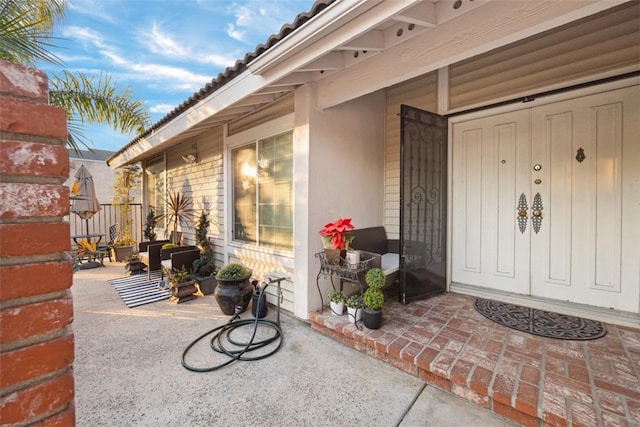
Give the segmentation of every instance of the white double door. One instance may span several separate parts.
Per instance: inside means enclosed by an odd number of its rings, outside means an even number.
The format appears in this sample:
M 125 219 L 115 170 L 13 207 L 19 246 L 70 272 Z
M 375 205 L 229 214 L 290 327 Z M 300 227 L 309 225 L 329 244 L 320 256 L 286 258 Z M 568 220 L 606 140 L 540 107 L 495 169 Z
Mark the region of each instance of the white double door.
M 598 306 L 638 313 L 640 303 L 640 86 L 634 86 L 544 105 L 470 120 L 458 119 L 452 125 L 451 281 L 510 292 Z

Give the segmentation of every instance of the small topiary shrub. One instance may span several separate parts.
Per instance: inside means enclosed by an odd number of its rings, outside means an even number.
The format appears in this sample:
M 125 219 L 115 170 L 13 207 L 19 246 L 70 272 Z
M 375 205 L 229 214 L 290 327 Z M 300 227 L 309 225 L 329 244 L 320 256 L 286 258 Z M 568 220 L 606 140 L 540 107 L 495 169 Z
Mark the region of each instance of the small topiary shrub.
M 239 263 L 230 263 L 221 268 L 217 274 L 215 279 L 222 280 L 241 280 L 249 278 L 251 275 L 251 270 Z

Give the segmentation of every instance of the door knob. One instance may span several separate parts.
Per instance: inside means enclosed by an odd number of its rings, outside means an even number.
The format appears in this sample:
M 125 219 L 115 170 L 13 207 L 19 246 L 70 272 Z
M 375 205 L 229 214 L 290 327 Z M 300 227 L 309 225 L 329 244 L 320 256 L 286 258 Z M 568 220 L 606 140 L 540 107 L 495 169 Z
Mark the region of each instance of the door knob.
M 534 209 L 532 213 L 534 217 L 541 217 L 542 214 L 541 210 L 536 209 L 535 211 Z
M 526 217 L 527 215 L 527 211 L 525 209 L 521 209 L 518 211 L 518 215 L 521 217 Z

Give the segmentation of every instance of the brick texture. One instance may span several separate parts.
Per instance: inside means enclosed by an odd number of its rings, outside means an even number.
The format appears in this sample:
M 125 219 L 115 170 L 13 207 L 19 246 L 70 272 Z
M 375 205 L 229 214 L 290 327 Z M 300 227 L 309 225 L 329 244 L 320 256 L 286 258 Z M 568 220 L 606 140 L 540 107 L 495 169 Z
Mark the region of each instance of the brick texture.
M 9 425 L 69 426 L 75 424 L 73 364 L 74 352 L 74 339 L 72 331 L 73 307 L 69 289 L 72 279 L 71 265 L 66 252 L 70 249 L 69 225 L 63 220 L 69 209 L 69 189 L 62 185 L 69 176 L 69 160 L 66 145 L 67 132 L 65 110 L 48 105 L 47 75 L 40 71 L 0 61 L 0 153 L 0 303 L 0 424 Z
M 69 158 L 67 148 L 63 145 L 54 145 L 39 143 L 30 143 L 18 141 L 9 140 L 0 142 L 0 170 L 7 174 L 33 176 L 69 176 Z
M 37 255 L 58 253 L 70 250 L 70 231 L 68 223 L 29 223 L 25 224 L 0 224 L 0 236 L 11 236 L 11 238 L 4 238 L 0 240 L 0 255 L 3 257 L 33 256 Z
M 0 267 L 0 276 L 2 279 L 0 282 L 0 301 L 4 301 L 24 297 L 30 297 L 64 290 L 69 287 L 69 278 L 73 269 L 69 262 L 48 262 L 46 263 L 36 263 L 25 265 L 21 265 Z

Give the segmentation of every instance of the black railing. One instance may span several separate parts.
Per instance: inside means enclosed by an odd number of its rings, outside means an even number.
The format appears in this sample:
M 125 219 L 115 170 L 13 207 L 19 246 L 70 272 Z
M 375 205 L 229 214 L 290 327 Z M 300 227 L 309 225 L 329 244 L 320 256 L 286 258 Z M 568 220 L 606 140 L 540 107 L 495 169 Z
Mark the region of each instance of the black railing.
M 124 223 L 119 207 L 111 204 L 101 204 L 101 209 L 88 220 L 81 219 L 78 215 L 71 212 L 69 216 L 70 232 L 71 235 L 95 234 L 103 234 L 102 242 L 109 242 L 109 229 L 113 224 L 118 223 L 122 227 Z M 142 241 L 143 229 L 144 222 L 142 204 L 130 204 L 131 221 L 130 232 L 131 238 L 137 242 Z

